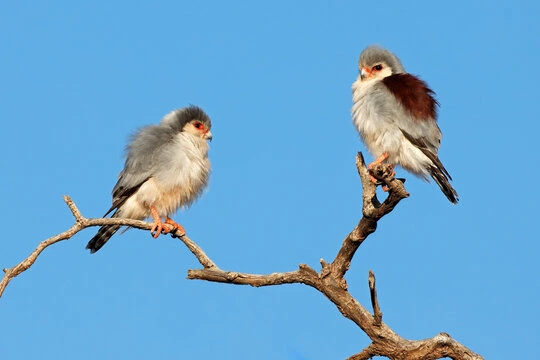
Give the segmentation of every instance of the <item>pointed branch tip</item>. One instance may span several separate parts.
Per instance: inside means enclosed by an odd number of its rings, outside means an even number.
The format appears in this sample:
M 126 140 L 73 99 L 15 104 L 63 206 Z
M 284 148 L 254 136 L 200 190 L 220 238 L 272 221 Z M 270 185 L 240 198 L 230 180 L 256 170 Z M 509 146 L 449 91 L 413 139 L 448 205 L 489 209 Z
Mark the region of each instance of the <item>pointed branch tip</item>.
M 63 198 L 69 208 L 76 220 L 80 222 L 80 221 L 84 220 L 84 218 L 77 207 L 74 202 L 69 196 L 65 195 L 63 195 Z
M 374 314 L 374 325 L 376 326 L 380 326 L 382 322 L 382 313 L 379 306 L 378 302 L 376 286 L 376 281 L 374 273 L 372 270 L 369 270 L 368 283 L 369 284 L 371 301 Z

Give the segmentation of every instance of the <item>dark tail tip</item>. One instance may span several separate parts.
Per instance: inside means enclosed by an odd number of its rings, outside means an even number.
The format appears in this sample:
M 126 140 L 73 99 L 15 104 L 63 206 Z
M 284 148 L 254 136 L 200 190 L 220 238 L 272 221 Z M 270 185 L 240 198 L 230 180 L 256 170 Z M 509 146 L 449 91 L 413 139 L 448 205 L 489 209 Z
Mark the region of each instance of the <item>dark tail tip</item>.
M 448 199 L 448 200 L 454 204 L 457 204 L 459 200 L 459 197 L 457 193 L 450 183 L 446 173 L 442 171 L 438 168 L 432 165 L 428 170 L 433 179 L 437 183 L 441 190 Z
M 121 226 L 115 225 L 111 225 L 107 226 L 102 226 L 97 233 L 88 243 L 85 249 L 89 249 L 91 254 L 96 252 L 103 247 L 110 238 L 119 230 Z

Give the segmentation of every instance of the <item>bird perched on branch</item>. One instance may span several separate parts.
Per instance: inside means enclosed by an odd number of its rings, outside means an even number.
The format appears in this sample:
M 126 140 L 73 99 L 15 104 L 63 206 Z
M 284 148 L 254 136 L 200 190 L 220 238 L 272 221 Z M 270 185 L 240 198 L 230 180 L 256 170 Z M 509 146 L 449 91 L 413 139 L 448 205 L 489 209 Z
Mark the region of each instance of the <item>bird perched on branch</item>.
M 451 177 L 437 156 L 442 134 L 436 122 L 438 102 L 434 99 L 434 92 L 419 78 L 406 72 L 400 60 L 391 52 L 377 46 L 370 46 L 362 51 L 358 62 L 359 76 L 352 86 L 353 98 L 352 116 L 354 124 L 368 149 L 376 159 L 369 167 L 386 162 L 393 165 L 397 165 L 426 180 L 431 176 L 449 200 L 454 204 L 458 202 L 458 195 L 449 182 Z
M 209 146 L 207 141 L 212 139 L 210 118 L 201 108 L 194 106 L 175 110 L 166 115 L 158 125 L 152 125 L 142 128 L 132 139 L 127 148 L 127 156 L 124 167 L 112 192 L 113 199 L 111 207 L 104 216 L 112 212 L 112 218 L 126 218 L 142 220 L 151 216 L 153 219 L 152 236 L 157 239 L 161 232 L 168 233 L 169 229 L 162 224 L 169 224 L 184 233 L 184 228 L 168 217 L 179 208 L 188 206 L 198 198 L 208 183 L 210 172 L 210 163 L 208 157 Z M 89 242 L 86 247 L 92 254 L 97 251 L 120 229 L 120 225 L 105 225 L 100 228 L 98 232 Z

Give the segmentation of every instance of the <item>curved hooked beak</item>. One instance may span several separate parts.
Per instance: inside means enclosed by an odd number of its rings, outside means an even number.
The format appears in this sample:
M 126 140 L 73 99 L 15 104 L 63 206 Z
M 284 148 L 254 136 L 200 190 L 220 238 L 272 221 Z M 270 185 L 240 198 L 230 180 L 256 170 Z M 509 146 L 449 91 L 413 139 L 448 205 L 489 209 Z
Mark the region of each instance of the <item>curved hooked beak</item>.
M 369 68 L 365 67 L 361 67 L 360 75 L 362 80 L 366 78 L 371 76 L 372 74 L 371 70 Z
M 212 141 L 213 136 L 211 132 L 210 131 L 206 131 L 208 132 L 204 133 L 203 137 L 205 140 Z

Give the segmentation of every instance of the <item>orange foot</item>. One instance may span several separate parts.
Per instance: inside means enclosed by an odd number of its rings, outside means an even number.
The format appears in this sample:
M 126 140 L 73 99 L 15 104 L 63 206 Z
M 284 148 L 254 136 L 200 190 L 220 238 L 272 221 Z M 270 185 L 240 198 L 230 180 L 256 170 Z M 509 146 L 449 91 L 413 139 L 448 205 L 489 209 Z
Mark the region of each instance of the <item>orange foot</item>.
M 375 165 L 379 165 L 380 164 L 387 160 L 389 157 L 389 153 L 385 152 L 384 153 L 371 163 L 368 165 L 368 169 L 370 169 L 371 170 Z
M 389 153 L 385 152 L 374 161 L 368 165 L 368 170 L 372 170 L 374 166 L 384 163 L 389 157 Z M 370 172 L 370 177 L 372 182 L 375 184 L 379 182 Z M 387 192 L 390 189 L 385 185 L 382 186 L 383 191 Z M 390 176 L 394 177 L 396 173 L 395 173 L 393 165 L 391 167 L 392 171 L 392 175 Z
M 373 167 L 382 163 L 388 159 L 389 155 L 387 152 L 384 152 L 384 153 L 371 163 L 368 165 L 368 169 L 372 171 Z M 379 183 L 378 182 L 378 181 L 370 172 L 370 177 L 372 182 L 375 184 Z
M 162 231 L 167 229 L 168 228 L 163 228 L 163 224 L 155 207 L 151 206 L 150 209 L 154 220 L 153 225 L 150 231 L 151 234 L 154 238 L 158 238 Z
M 155 207 L 151 206 L 150 209 L 154 220 L 153 225 L 150 231 L 151 235 L 155 238 L 158 238 L 161 233 L 166 234 L 175 231 L 180 230 L 182 234 L 181 236 L 185 235 L 185 230 L 182 226 L 171 219 L 167 215 L 165 222 L 162 222 L 157 211 Z M 163 224 L 167 224 L 172 226 L 173 228 L 171 231 L 167 226 L 163 226 Z
M 395 177 L 396 173 L 394 170 L 394 166 L 392 164 L 391 166 L 392 172 L 391 176 L 392 178 Z M 383 184 L 382 189 L 384 192 L 388 192 L 389 190 L 389 189 L 385 184 L 384 186 Z
M 179 231 L 183 234 L 179 236 L 182 236 L 186 234 L 186 233 L 185 229 L 179 224 L 173 220 L 168 217 L 167 217 L 165 221 L 165 223 L 170 225 L 173 226 L 173 230 L 171 231 Z
M 168 216 L 163 224 L 155 207 L 151 206 L 150 209 L 154 220 L 153 225 L 150 231 L 152 236 L 157 239 L 161 233 L 167 234 L 171 232 L 168 227 L 162 225 L 167 224 L 172 225 L 175 230 L 181 230 L 185 234 L 184 228 L 172 220 Z

